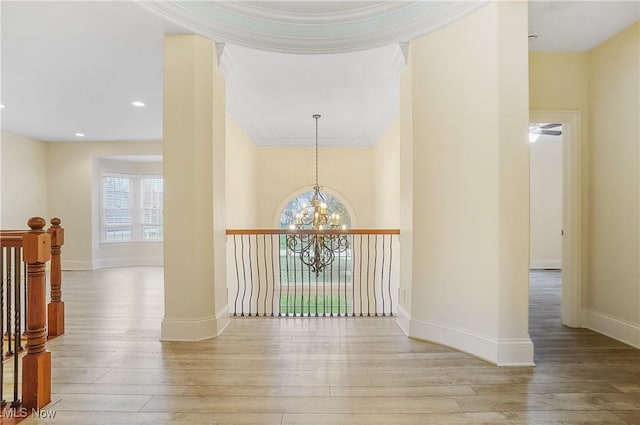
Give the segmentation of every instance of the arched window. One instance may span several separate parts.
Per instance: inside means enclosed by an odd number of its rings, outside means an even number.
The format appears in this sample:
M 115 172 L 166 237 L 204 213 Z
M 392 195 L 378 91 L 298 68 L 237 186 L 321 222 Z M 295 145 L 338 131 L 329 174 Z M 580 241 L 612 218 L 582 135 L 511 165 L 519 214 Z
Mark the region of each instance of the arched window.
M 294 216 L 304 208 L 310 206 L 314 191 L 309 191 L 297 195 L 290 200 L 284 208 L 280 216 L 279 223 L 280 228 L 289 228 L 294 222 Z M 342 227 L 351 228 L 351 223 L 352 223 L 350 215 L 344 204 L 337 198 L 325 192 L 323 192 L 327 206 L 328 215 L 334 214 L 338 214 L 340 219 L 340 223 Z
M 350 246 L 335 254 L 334 266 L 325 269 L 318 274 L 311 272 L 309 267 L 303 264 L 298 253 L 293 252 L 287 245 L 287 235 L 280 235 L 279 241 L 280 245 L 280 264 L 285 265 L 279 276 L 281 287 L 298 288 L 298 292 L 294 290 L 286 291 L 280 290 L 279 310 L 284 313 L 301 314 L 306 310 L 308 314 L 327 315 L 340 313 L 348 315 L 353 312 L 352 301 L 344 291 L 352 291 L 352 250 Z M 304 207 L 309 207 L 315 192 L 311 190 L 293 196 L 283 208 L 279 218 L 279 228 L 289 229 L 294 223 L 295 217 Z M 347 206 L 335 196 L 323 191 L 324 201 L 327 206 L 327 215 L 340 214 L 340 227 L 351 228 L 354 219 L 351 215 Z M 339 290 L 340 284 L 335 282 L 343 282 L 343 289 Z M 349 235 L 349 246 L 352 242 L 352 235 Z M 310 224 L 303 228 L 311 228 Z M 302 291 L 307 291 L 306 296 Z

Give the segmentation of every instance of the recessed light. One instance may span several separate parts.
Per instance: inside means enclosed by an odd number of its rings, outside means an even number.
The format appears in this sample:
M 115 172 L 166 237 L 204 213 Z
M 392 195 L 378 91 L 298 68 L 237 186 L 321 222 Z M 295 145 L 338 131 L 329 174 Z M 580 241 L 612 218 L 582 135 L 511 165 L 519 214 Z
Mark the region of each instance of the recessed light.
M 133 104 L 131 105 L 138 107 L 144 107 L 145 105 L 146 104 L 140 101 L 135 101 L 131 103 Z
M 79 137 L 83 137 L 86 135 L 83 133 L 76 132 L 75 135 L 75 136 Z
M 5 105 L 1 104 L 0 105 L 0 109 L 4 109 L 5 107 Z

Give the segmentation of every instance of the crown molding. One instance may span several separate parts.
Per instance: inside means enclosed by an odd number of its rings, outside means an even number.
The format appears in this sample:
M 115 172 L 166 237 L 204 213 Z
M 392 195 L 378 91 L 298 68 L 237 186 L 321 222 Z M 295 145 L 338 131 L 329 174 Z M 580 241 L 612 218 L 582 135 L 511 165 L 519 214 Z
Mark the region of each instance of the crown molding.
M 216 54 L 218 63 L 220 63 L 220 61 L 224 53 L 226 45 L 226 43 L 220 42 L 215 42 Z
M 166 1 L 160 2 L 150 0 L 137 2 L 142 6 L 181 26 L 219 42 L 234 44 L 256 49 L 286 53 L 311 54 L 341 53 L 368 49 L 410 40 L 445 26 L 483 6 L 488 0 L 464 1 L 427 1 L 325 2 L 317 1 L 277 2 L 279 9 L 269 3 L 222 1 Z
M 266 3 L 254 2 L 250 3 L 241 1 L 226 2 L 221 6 L 235 14 L 276 23 L 282 23 L 316 25 L 325 25 L 345 23 L 368 19 L 374 16 L 381 16 L 409 6 L 420 1 L 399 1 L 355 2 L 346 0 L 341 2 L 315 1 L 290 1 L 281 4 L 279 9 L 271 4 L 267 7 L 263 7 Z
M 397 43 L 397 47 L 394 53 L 392 60 L 392 66 L 395 72 L 397 80 L 399 79 L 402 72 L 407 65 L 408 53 L 408 48 L 409 42 L 401 42 Z
M 233 72 L 237 69 L 237 65 L 232 56 L 227 47 L 226 49 L 226 43 L 220 43 L 216 42 L 216 52 L 218 56 L 218 65 L 224 74 L 227 79 L 231 77 L 235 73 Z

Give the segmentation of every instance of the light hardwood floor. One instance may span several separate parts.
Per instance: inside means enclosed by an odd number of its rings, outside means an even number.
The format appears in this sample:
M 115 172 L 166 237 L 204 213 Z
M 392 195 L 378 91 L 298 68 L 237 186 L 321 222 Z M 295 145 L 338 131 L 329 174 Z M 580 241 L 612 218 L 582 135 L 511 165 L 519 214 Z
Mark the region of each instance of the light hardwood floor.
M 640 351 L 584 329 L 569 329 L 559 325 L 559 272 L 537 272 L 532 275 L 531 335 L 535 342 L 537 368 L 497 368 L 471 356 L 435 344 L 406 338 L 391 318 L 235 318 L 220 338 L 196 343 L 159 343 L 159 325 L 163 313 L 162 268 L 126 268 L 83 272 L 64 272 L 63 295 L 66 305 L 67 334 L 48 343 L 53 359 L 53 401 L 46 412 L 55 412 L 55 418 L 30 418 L 22 424 L 115 425 L 153 424 L 485 424 L 640 424 Z

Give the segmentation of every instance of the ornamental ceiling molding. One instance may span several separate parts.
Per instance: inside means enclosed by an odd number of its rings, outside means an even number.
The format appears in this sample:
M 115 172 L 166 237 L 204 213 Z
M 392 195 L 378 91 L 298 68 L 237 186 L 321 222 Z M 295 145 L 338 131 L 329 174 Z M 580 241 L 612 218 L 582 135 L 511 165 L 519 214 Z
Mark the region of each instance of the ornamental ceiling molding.
M 251 48 L 284 53 L 313 54 L 342 53 L 368 49 L 408 41 L 443 27 L 480 8 L 488 0 L 462 1 L 407 1 L 341 2 L 313 1 L 281 2 L 211 1 L 206 0 L 184 1 L 157 1 L 145 0 L 137 3 L 173 22 L 199 34 L 221 43 L 235 44 Z

